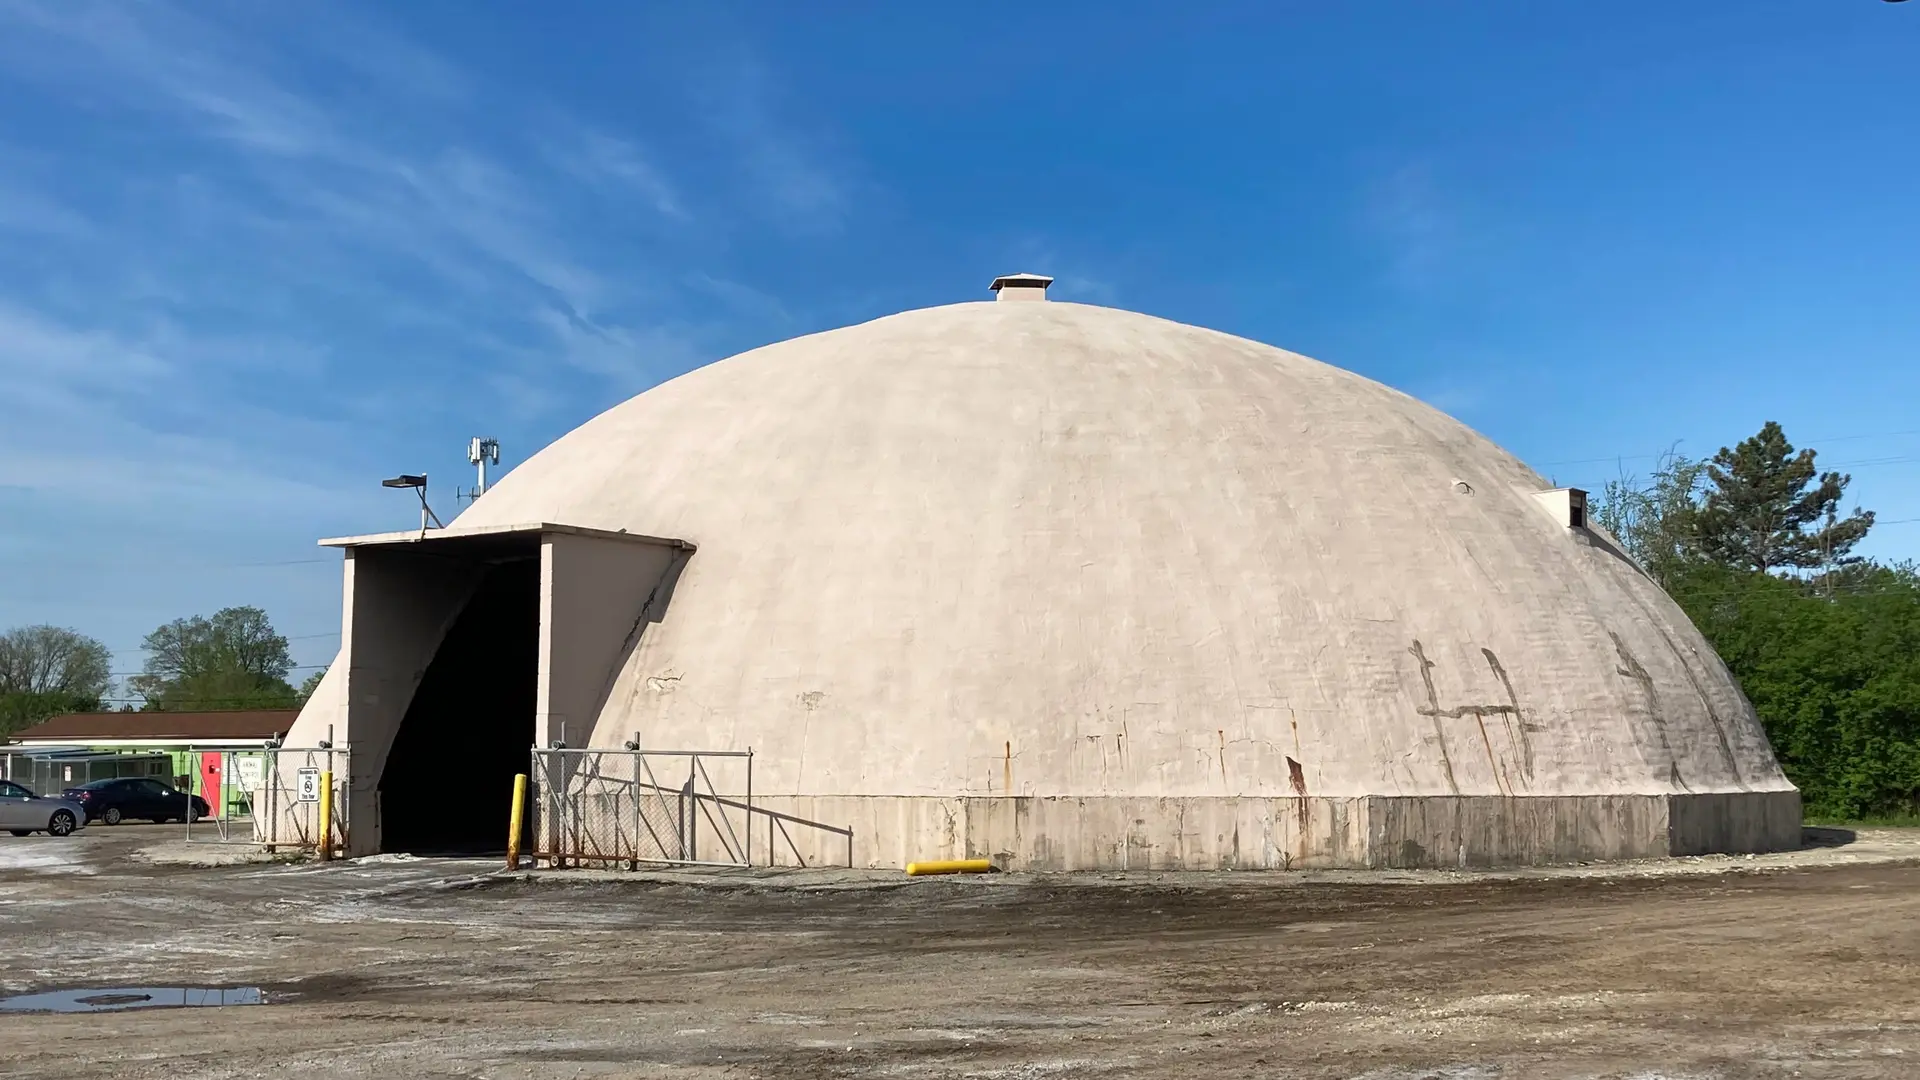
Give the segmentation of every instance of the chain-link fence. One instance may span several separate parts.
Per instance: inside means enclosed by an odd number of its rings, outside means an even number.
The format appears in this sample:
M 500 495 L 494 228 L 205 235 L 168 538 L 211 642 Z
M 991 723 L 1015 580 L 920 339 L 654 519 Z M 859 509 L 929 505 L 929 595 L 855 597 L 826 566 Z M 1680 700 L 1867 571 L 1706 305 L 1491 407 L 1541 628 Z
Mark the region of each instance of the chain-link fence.
M 350 759 L 345 749 L 276 747 L 260 750 L 257 774 L 252 766 L 234 763 L 221 776 L 239 781 L 247 810 L 246 829 L 230 819 L 201 827 L 191 838 L 217 839 L 265 845 L 269 851 L 310 851 L 318 848 L 323 835 L 330 835 L 333 850 L 345 850 L 349 831 Z M 332 786 L 330 834 L 322 828 L 322 785 L 330 779 Z
M 852 858 L 852 831 L 778 813 L 754 804 L 752 750 L 707 752 L 577 749 L 546 749 L 532 751 L 529 837 L 534 857 L 554 865 L 585 864 L 638 866 L 660 864 L 745 867 L 755 865 L 755 848 L 765 846 L 766 856 L 759 865 L 774 864 L 776 836 L 795 852 L 789 833 L 795 827 L 820 829 L 846 838 L 848 866 Z
M 21 784 L 40 796 L 57 796 L 69 788 L 100 779 L 136 777 L 171 782 L 175 779 L 171 754 L 161 751 L 127 753 L 66 748 L 34 749 L 20 748 L 0 753 L 0 778 Z

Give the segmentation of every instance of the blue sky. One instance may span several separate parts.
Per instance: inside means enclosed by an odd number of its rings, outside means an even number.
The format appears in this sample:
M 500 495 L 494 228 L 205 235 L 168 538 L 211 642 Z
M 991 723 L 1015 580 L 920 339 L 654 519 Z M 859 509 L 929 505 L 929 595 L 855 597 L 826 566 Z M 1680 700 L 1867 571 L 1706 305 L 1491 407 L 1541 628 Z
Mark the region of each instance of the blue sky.
M 987 3 L 929 16 L 925 5 L 362 4 L 0 2 L 0 626 L 49 621 L 100 636 L 134 672 L 141 635 L 164 620 L 245 602 L 265 606 L 306 666 L 327 662 L 338 639 L 339 559 L 311 546 L 316 537 L 406 526 L 413 512 L 379 477 L 427 470 L 446 517 L 469 435 L 499 436 L 509 466 L 607 406 L 691 367 L 759 344 L 909 308 L 982 297 L 993 275 L 1024 269 L 1056 275 L 1056 296 L 1131 308 L 1275 343 L 1367 374 L 1441 405 L 1561 482 L 1593 487 L 1669 446 L 1705 454 L 1773 420 L 1855 476 L 1852 494 L 1886 519 L 1920 519 L 1920 132 L 1920 6 L 1872 2 L 1242 4 L 1174 16 L 1165 4 Z M 1920 556 L 1920 524 L 1895 520 L 1868 542 L 1880 557 Z

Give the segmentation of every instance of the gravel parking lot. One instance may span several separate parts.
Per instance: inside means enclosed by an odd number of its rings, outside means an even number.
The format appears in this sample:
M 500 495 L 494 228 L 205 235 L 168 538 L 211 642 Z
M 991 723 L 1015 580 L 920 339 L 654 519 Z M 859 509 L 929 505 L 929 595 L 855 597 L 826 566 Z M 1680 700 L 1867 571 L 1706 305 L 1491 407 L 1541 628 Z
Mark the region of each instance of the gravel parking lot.
M 1383 1080 L 1513 1078 L 1911 1077 L 1920 1074 L 1920 870 L 1916 837 L 1883 832 L 1803 857 L 1493 875 L 1236 874 L 909 880 L 892 874 L 494 875 L 494 862 L 388 859 L 324 865 L 184 866 L 178 827 L 93 827 L 72 840 L 0 837 L 0 927 L 6 992 L 148 986 L 261 987 L 268 1004 L 86 1015 L 0 1012 L 0 1076 L 45 1077 L 837 1077 L 1270 1076 Z

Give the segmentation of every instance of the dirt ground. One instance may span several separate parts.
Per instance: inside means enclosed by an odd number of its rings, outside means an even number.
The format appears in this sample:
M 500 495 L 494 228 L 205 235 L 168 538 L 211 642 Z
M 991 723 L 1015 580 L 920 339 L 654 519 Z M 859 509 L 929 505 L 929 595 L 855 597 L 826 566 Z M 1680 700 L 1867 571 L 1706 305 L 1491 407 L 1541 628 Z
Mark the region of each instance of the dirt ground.
M 429 1078 L 1255 1076 L 1381 1080 L 1920 1077 L 1920 889 L 1920 837 L 1863 833 L 1857 843 L 1798 858 L 1498 875 L 1223 874 L 908 880 L 894 875 L 568 875 L 490 877 L 491 862 L 396 860 L 323 865 L 163 866 L 177 829 L 93 827 L 72 840 L 0 838 L 0 979 L 8 993 L 75 987 L 187 984 L 266 987 L 267 1006 L 78 1015 L 0 1013 L 0 1077 L 374 1077 Z

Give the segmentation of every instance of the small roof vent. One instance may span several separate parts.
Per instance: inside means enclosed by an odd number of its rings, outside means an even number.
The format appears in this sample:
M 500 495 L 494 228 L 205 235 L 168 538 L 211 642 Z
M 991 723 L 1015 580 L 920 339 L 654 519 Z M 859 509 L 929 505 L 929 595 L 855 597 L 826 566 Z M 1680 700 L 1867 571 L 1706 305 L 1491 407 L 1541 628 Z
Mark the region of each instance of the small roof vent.
M 992 282 L 991 289 L 997 294 L 996 299 L 1000 301 L 1045 300 L 1047 289 L 1055 279 L 1050 277 L 1028 273 L 999 276 Z
M 1533 493 L 1533 498 L 1560 526 L 1571 529 L 1587 529 L 1587 491 L 1575 488 L 1557 488 Z

